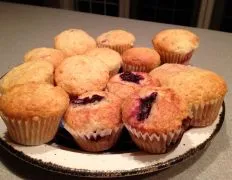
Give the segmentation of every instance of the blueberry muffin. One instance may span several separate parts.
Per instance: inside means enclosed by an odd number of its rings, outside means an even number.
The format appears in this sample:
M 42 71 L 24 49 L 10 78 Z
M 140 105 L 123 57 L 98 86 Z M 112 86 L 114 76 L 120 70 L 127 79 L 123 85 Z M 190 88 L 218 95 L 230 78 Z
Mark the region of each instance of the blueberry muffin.
M 30 61 L 15 67 L 8 72 L 0 81 L 0 92 L 3 93 L 4 93 L 16 85 L 23 84 L 30 82 L 44 82 L 48 83 L 53 84 L 53 74 L 54 68 L 52 64 L 48 62 L 44 61 Z
M 162 88 L 146 87 L 137 92 L 125 100 L 122 107 L 122 118 L 125 125 L 130 134 L 132 139 L 137 146 L 141 149 L 145 151 L 150 153 L 154 153 L 158 154 L 167 152 L 168 148 L 173 145 L 181 138 L 184 131 L 189 127 L 189 123 L 191 115 L 189 108 L 186 102 L 172 90 L 167 88 Z
M 113 30 L 106 32 L 97 37 L 97 41 L 96 39 L 97 45 L 99 47 L 105 47 L 110 48 L 120 53 L 121 54 L 126 50 L 133 47 L 135 42 L 135 38 L 134 35 L 129 32 L 122 30 Z
M 154 50 L 149 48 L 139 47 L 134 47 L 136 48 L 131 48 L 125 51 L 122 56 L 123 64 L 123 71 L 136 71 L 145 72 L 149 72 L 160 65 L 160 57 L 158 53 Z
M 165 71 L 158 68 L 154 70 L 151 74 L 153 77 L 158 78 L 163 86 L 167 86 L 173 89 L 181 96 L 185 98 L 192 110 L 193 116 L 191 123 L 191 126 L 196 127 L 202 127 L 210 125 L 214 122 L 218 114 L 222 104 L 227 91 L 227 87 L 226 83 L 222 77 L 211 71 L 192 66 L 178 65 L 179 69 L 174 72 L 170 74 L 170 69 Z
M 96 43 L 94 39 L 88 34 L 84 31 L 80 29 L 70 29 L 62 32 L 55 37 L 55 48 L 60 50 L 64 53 L 66 57 L 83 54 L 89 50 L 94 48 L 96 47 Z
M 102 91 L 95 91 L 91 92 L 88 92 L 78 97 L 76 96 L 71 97 L 71 102 L 68 109 L 65 114 L 64 119 L 64 128 L 72 135 L 74 139 L 77 143 L 82 149 L 87 151 L 94 152 L 104 151 L 109 149 L 116 144 L 120 134 L 122 128 L 121 113 L 121 99 L 114 95 L 110 93 Z
M 86 55 L 92 56 L 97 58 L 95 59 L 97 60 L 101 60 L 104 64 L 108 66 L 110 73 L 110 77 L 118 73 L 119 70 L 122 64 L 122 59 L 119 53 L 111 49 L 107 48 L 96 48 L 87 52 Z
M 96 60 L 96 57 L 81 55 L 76 55 L 78 56 L 74 56 L 67 58 L 56 68 L 55 73 L 55 81 L 57 85 L 61 87 L 67 92 L 71 95 L 80 95 L 86 92 L 92 91 L 103 90 L 106 86 L 107 83 L 109 79 L 109 70 L 107 66 L 102 62 L 100 60 Z
M 160 83 L 158 79 L 151 79 L 151 76 L 146 73 L 142 72 L 123 72 L 112 77 L 107 84 L 107 91 L 108 91 L 114 94 L 123 99 L 127 98 L 129 96 L 135 92 L 139 90 L 143 87 L 151 85 L 152 86 L 160 86 Z
M 4 94 L 0 98 L 0 112 L 1 116 L 7 127 L 10 138 L 17 143 L 24 145 L 40 145 L 48 142 L 53 139 L 55 135 L 59 125 L 60 120 L 68 106 L 69 102 L 69 98 L 67 94 L 63 89 L 59 87 L 55 87 L 49 84 L 43 83 L 26 83 L 28 84 L 17 85 Z
M 24 59 L 25 62 L 35 60 L 42 60 L 47 61 L 53 64 L 55 69 L 64 59 L 64 54 L 59 50 L 51 48 L 42 47 L 40 48 L 36 48 L 29 51 L 25 54 Z
M 198 48 L 199 44 L 199 37 L 192 32 L 189 31 L 184 29 L 168 29 L 162 31 L 155 35 L 152 41 L 154 48 L 160 55 L 162 64 L 163 63 L 173 63 L 184 64 L 188 64 L 195 50 Z

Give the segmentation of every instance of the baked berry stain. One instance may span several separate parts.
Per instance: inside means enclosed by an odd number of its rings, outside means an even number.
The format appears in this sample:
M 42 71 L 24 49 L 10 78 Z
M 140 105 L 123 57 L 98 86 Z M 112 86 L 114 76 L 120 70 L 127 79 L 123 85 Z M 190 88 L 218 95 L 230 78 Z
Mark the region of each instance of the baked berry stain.
M 134 83 L 139 84 L 139 81 L 145 79 L 140 75 L 138 75 L 131 72 L 125 72 L 121 74 L 120 77 L 123 81 L 133 82 Z
M 90 98 L 91 97 L 86 97 L 82 99 L 80 99 L 77 97 L 71 97 L 70 100 L 72 104 L 83 105 L 90 104 L 96 102 L 100 102 L 103 98 L 104 100 L 104 97 L 99 95 L 94 95 Z
M 139 108 L 140 110 L 137 116 L 137 120 L 139 121 L 143 121 L 143 120 L 147 119 L 150 113 L 152 105 L 156 99 L 157 95 L 156 91 L 155 93 L 154 91 L 153 93 L 146 97 L 142 99 L 140 99 L 140 106 Z

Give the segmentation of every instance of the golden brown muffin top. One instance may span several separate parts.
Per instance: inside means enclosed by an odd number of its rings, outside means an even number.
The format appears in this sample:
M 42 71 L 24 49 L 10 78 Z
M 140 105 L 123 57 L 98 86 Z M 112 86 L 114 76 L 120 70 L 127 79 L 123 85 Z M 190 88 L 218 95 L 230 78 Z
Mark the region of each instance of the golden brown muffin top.
M 196 67 L 192 66 L 178 65 L 166 64 L 168 65 L 163 65 L 158 68 L 154 69 L 150 74 L 153 78 L 158 78 L 162 85 L 167 86 L 175 90 L 177 93 L 186 98 L 186 99 L 190 104 L 201 103 L 209 102 L 209 101 L 224 97 L 227 91 L 227 87 L 226 83 L 222 77 L 211 71 Z
M 63 89 L 59 87 L 55 87 L 49 84 L 43 83 L 27 83 L 29 84 L 18 85 L 14 87 L 6 93 L 0 97 L 0 109 L 3 114 L 11 118 L 22 120 L 35 120 L 39 118 L 47 118 L 55 116 L 62 116 L 65 111 L 67 107 L 69 102 L 69 98 L 67 94 Z
M 125 99 L 136 91 L 141 89 L 142 87 L 150 85 L 155 86 L 160 86 L 160 83 L 158 79 L 154 79 L 152 80 L 151 76 L 149 74 L 142 72 L 126 72 L 115 75 L 111 78 L 107 84 L 107 90 L 112 93 L 123 99 Z
M 156 49 L 162 50 L 170 52 L 183 54 L 188 53 L 196 49 L 199 45 L 199 37 L 193 33 L 187 30 L 183 29 L 166 29 L 168 30 L 164 30 L 155 35 L 152 41 L 155 48 Z
M 179 73 L 173 76 L 167 80 L 167 85 L 171 88 L 173 88 L 176 92 L 182 96 L 191 104 L 198 104 L 204 103 L 222 98 L 224 97 L 227 91 L 227 87 L 226 83 L 222 77 L 211 71 L 195 67 L 191 67 L 193 68 L 188 71 L 184 71 Z
M 73 130 L 79 133 L 83 133 L 94 132 L 98 130 L 111 129 L 118 128 L 122 124 L 121 117 L 121 99 L 114 95 L 108 92 L 100 91 L 95 91 L 91 92 L 88 92 L 78 97 L 72 98 L 71 99 L 69 107 L 66 112 L 64 118 L 64 124 Z
M 192 70 L 192 66 L 179 64 L 172 64 L 166 63 L 152 70 L 149 74 L 152 78 L 153 79 L 157 79 L 157 77 L 160 81 L 162 85 L 163 83 L 165 86 L 165 84 L 168 78 L 181 72 L 190 70 L 191 68 Z
M 119 70 L 122 64 L 122 59 L 119 53 L 109 48 L 94 48 L 87 52 L 86 55 L 92 56 L 98 58 L 95 60 L 101 60 L 104 64 L 108 66 L 110 72 L 111 71 L 115 71 L 113 70 L 117 69 Z
M 100 60 L 96 60 L 96 57 L 89 56 L 83 55 L 76 55 L 78 56 L 74 56 L 67 58 L 56 68 L 55 73 L 55 80 L 58 86 L 62 87 L 65 91 L 72 95 L 80 95 L 86 92 L 91 91 L 95 91 L 104 89 L 109 79 L 109 70 L 107 66 L 102 62 Z
M 46 61 L 30 61 L 15 67 L 8 72 L 0 81 L 0 89 L 1 93 L 4 93 L 14 86 L 16 85 L 23 84 L 30 82 L 45 82 L 53 84 L 53 74 L 54 68 L 52 64 Z
M 55 69 L 64 59 L 64 55 L 62 51 L 56 49 L 50 48 L 43 47 L 39 48 L 36 48 L 29 51 L 25 54 L 24 59 L 25 62 L 33 60 L 44 60 L 49 62 L 53 64 Z
M 86 52 L 91 49 L 96 47 L 96 43 L 94 39 L 88 34 L 84 31 L 80 29 L 70 29 L 62 32 L 55 37 L 55 48 L 61 50 L 67 57 L 71 56 L 84 54 Z
M 97 39 L 96 41 L 101 44 L 110 45 L 133 45 L 135 41 L 135 38 L 133 34 L 129 32 L 122 30 L 112 30 L 107 32 L 106 32 L 97 37 Z
M 192 116 L 191 115 L 189 107 L 186 102 L 171 89 L 167 88 L 157 87 L 147 87 L 142 89 L 136 93 L 125 100 L 122 107 L 122 114 L 123 122 L 128 125 L 144 133 L 152 134 L 155 133 L 159 134 L 162 133 L 166 133 L 177 130 L 181 129 L 183 125 L 183 121 Z
M 160 55 L 154 50 L 149 48 L 139 47 L 134 47 L 136 48 L 131 48 L 125 51 L 122 56 L 123 62 L 127 64 L 142 66 L 145 65 L 145 66 L 149 66 L 151 70 L 156 67 L 160 65 Z

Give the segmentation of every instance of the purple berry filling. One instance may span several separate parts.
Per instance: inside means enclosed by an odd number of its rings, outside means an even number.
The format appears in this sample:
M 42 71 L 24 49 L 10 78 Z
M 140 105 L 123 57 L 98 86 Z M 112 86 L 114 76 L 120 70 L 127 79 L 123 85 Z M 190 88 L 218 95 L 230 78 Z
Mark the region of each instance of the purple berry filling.
M 99 102 L 103 99 L 105 98 L 102 96 L 97 95 L 93 95 L 91 98 L 87 97 L 83 98 L 84 99 L 80 99 L 77 97 L 71 97 L 70 100 L 72 104 L 82 105 L 91 104 L 89 103 Z
M 126 81 L 135 83 L 139 84 L 139 81 L 145 79 L 140 75 L 138 75 L 131 72 L 125 72 L 121 74 L 120 77 L 123 81 Z
M 149 115 L 151 110 L 152 105 L 155 101 L 157 96 L 157 94 L 158 93 L 154 92 L 153 93 L 146 97 L 142 99 L 140 99 L 140 103 L 139 112 L 137 115 L 137 119 L 138 121 L 142 121 L 146 119 L 146 117 L 147 119 Z

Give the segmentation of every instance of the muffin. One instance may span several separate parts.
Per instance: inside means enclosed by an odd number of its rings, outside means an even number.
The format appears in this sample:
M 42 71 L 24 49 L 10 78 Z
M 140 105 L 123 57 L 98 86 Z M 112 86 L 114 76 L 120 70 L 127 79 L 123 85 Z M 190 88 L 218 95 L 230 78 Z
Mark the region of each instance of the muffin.
M 55 69 L 64 59 L 64 54 L 59 50 L 51 48 L 42 47 L 40 48 L 36 48 L 29 51 L 25 54 L 24 59 L 25 62 L 33 60 L 44 60 L 49 62 L 53 64 Z
M 122 59 L 119 53 L 111 49 L 107 48 L 96 48 L 87 52 L 86 55 L 92 56 L 97 58 L 97 59 L 102 61 L 106 66 L 108 66 L 110 74 L 110 77 L 118 73 L 119 70 L 122 64 Z
M 95 91 L 91 92 L 88 92 L 80 96 L 79 97 L 75 96 L 71 98 L 71 102 L 65 114 L 64 119 L 64 128 L 72 135 L 74 139 L 80 147 L 84 150 L 92 152 L 97 152 L 107 150 L 111 148 L 117 141 L 121 132 L 122 127 L 121 114 L 121 99 L 114 95 L 108 92 L 100 91 Z
M 59 123 L 69 103 L 69 98 L 67 94 L 63 89 L 59 87 L 55 87 L 49 84 L 43 83 L 29 83 L 15 86 L 7 92 L 0 97 L 0 112 L 1 116 L 5 123 L 7 127 L 10 138 L 17 143 L 24 145 L 40 145 L 48 142 L 53 139 L 57 131 Z
M 173 63 L 184 64 L 188 64 L 193 53 L 198 47 L 199 45 L 199 37 L 193 33 L 187 30 L 183 29 L 168 29 L 162 31 L 155 35 L 152 41 L 154 48 L 159 54 L 161 58 L 161 63 Z
M 52 64 L 48 62 L 44 61 L 30 61 L 15 67 L 8 72 L 0 81 L 0 92 L 3 93 L 4 93 L 16 85 L 23 84 L 30 82 L 44 82 L 48 83 L 53 84 L 53 74 L 54 68 Z
M 178 65 L 180 67 L 177 73 L 172 73 L 171 77 L 169 69 L 165 72 L 163 69 L 162 75 L 160 68 L 156 68 L 151 74 L 154 78 L 158 78 L 163 86 L 167 86 L 173 89 L 181 96 L 185 98 L 192 110 L 193 116 L 191 122 L 191 126 L 196 127 L 202 127 L 210 125 L 214 122 L 219 112 L 221 106 L 223 102 L 224 97 L 227 91 L 227 87 L 226 83 L 222 77 L 211 71 L 191 66 Z M 184 67 L 180 70 L 182 66 Z
M 139 47 L 135 48 L 131 48 L 125 51 L 122 56 L 123 64 L 123 71 L 136 71 L 145 72 L 149 72 L 160 65 L 160 57 L 158 53 L 154 50 L 149 48 Z
M 55 81 L 57 85 L 61 87 L 67 92 L 71 95 L 80 95 L 86 92 L 93 91 L 103 90 L 106 86 L 107 83 L 109 79 L 109 70 L 107 66 L 102 62 L 94 57 L 90 56 L 80 55 L 76 55 L 78 56 L 74 56 L 67 58 L 56 68 L 55 73 Z
M 188 71 L 193 68 L 189 65 L 175 64 L 168 63 L 164 64 L 152 70 L 149 74 L 152 78 L 153 79 L 157 80 L 158 78 L 160 82 L 160 83 L 165 85 L 166 81 L 174 75 L 175 75 L 181 72 L 186 71 Z
M 122 30 L 111 30 L 98 36 L 96 41 L 98 47 L 107 47 L 112 49 L 120 53 L 121 54 L 126 50 L 133 47 L 134 45 L 135 39 L 134 35 L 129 32 Z
M 160 86 L 160 83 L 158 79 L 151 79 L 151 76 L 146 73 L 142 72 L 123 72 L 112 77 L 107 84 L 107 91 L 108 91 L 116 95 L 122 99 L 125 99 L 136 91 L 140 90 L 142 87 L 151 85 L 152 86 Z
M 137 146 L 141 149 L 147 152 L 159 154 L 160 153 L 165 153 L 170 147 L 177 143 L 180 139 L 183 133 L 189 126 L 190 119 L 191 115 L 190 110 L 186 102 L 171 89 L 165 88 L 146 87 L 137 92 L 124 101 L 122 108 L 122 118 L 125 125 L 130 134 L 132 139 Z
M 84 54 L 87 51 L 96 47 L 96 43 L 94 39 L 84 31 L 80 29 L 70 29 L 62 32 L 55 37 L 55 48 L 61 50 L 67 57 L 71 56 Z

